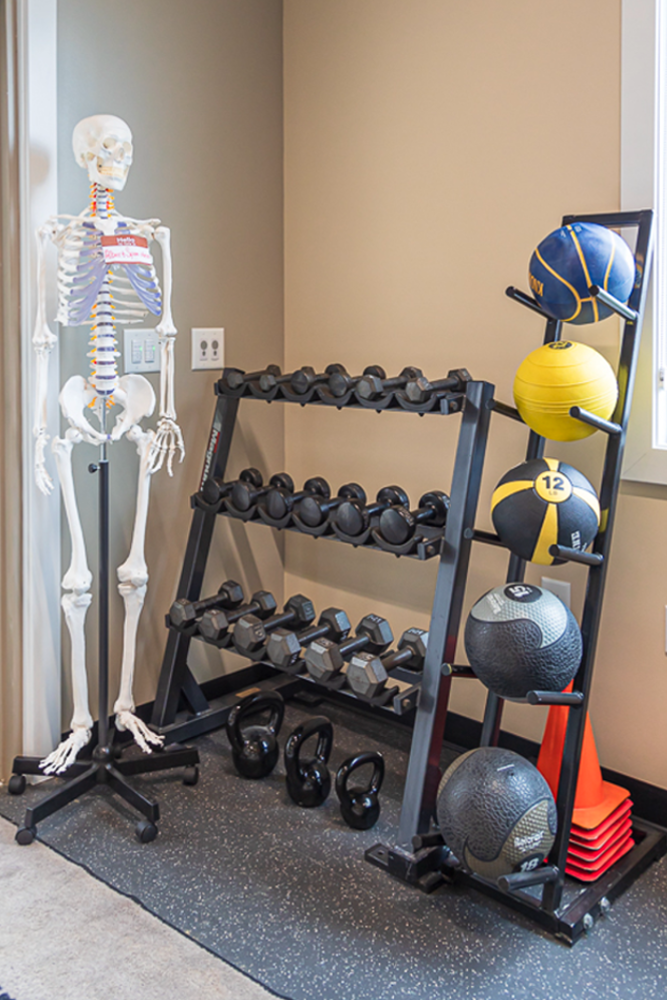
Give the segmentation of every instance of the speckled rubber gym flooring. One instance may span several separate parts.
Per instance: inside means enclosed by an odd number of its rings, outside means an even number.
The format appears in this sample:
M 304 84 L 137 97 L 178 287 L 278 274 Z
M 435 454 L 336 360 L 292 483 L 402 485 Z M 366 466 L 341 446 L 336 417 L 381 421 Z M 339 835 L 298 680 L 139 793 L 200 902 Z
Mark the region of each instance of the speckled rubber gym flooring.
M 143 846 L 134 837 L 136 816 L 100 788 L 39 824 L 38 838 L 266 986 L 276 994 L 296 1000 L 569 1000 L 662 1000 L 667 996 L 667 857 L 652 866 L 614 904 L 609 915 L 571 949 L 556 941 L 515 912 L 469 889 L 445 887 L 428 896 L 397 881 L 364 860 L 364 849 L 377 842 L 391 843 L 397 826 L 410 734 L 332 706 L 318 705 L 317 713 L 330 715 L 335 729 L 332 770 L 355 751 L 379 749 L 385 754 L 387 773 L 381 797 L 382 812 L 376 828 L 363 832 L 351 831 L 341 819 L 334 792 L 320 809 L 301 809 L 286 794 L 282 759 L 273 774 L 260 782 L 237 778 L 224 731 L 197 739 L 202 761 L 198 786 L 183 786 L 177 772 L 133 780 L 134 786 L 160 801 L 159 838 Z M 20 824 L 26 806 L 38 801 L 52 785 L 43 783 L 19 797 L 0 795 L 0 814 Z M 292 702 L 287 709 L 280 740 L 309 715 Z M 173 977 L 188 977 L 188 968 L 173 968 Z

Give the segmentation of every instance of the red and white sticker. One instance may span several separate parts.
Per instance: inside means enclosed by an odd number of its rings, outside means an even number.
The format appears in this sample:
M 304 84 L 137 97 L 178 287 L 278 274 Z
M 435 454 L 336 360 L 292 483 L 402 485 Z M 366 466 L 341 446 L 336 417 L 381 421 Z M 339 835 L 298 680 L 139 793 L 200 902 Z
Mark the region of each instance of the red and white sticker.
M 148 241 L 144 237 L 127 234 L 128 235 L 102 236 L 101 240 L 102 244 L 104 259 L 106 263 L 133 263 L 152 264 L 152 258 L 148 248 Z

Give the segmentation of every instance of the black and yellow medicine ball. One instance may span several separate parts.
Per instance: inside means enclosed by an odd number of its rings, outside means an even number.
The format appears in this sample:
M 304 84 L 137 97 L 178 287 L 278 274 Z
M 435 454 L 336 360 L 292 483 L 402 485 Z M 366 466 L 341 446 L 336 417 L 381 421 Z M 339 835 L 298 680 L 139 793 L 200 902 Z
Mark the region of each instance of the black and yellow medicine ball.
M 583 550 L 593 541 L 599 528 L 600 506 L 596 492 L 584 475 L 566 463 L 550 458 L 543 458 L 525 462 L 507 472 L 498 483 L 492 496 L 491 511 L 494 527 L 502 542 L 514 553 L 523 559 L 544 565 L 562 562 L 549 554 L 550 545 L 556 544 L 575 549 Z

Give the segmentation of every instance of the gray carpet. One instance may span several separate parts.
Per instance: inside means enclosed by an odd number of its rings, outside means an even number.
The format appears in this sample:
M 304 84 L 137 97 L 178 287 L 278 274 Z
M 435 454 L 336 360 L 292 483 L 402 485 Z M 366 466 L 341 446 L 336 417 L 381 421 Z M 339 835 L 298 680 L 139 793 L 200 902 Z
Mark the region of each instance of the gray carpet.
M 396 881 L 363 860 L 364 849 L 376 842 L 391 842 L 398 818 L 408 745 L 407 735 L 333 707 L 326 709 L 335 724 L 334 768 L 353 751 L 378 748 L 386 754 L 387 770 L 379 825 L 367 832 L 352 832 L 341 820 L 335 795 L 319 809 L 305 810 L 292 805 L 286 796 L 282 761 L 273 775 L 258 783 L 236 777 L 225 735 L 219 732 L 199 740 L 203 774 L 197 787 L 184 787 L 174 774 L 134 780 L 137 787 L 159 798 L 162 815 L 158 839 L 142 846 L 133 838 L 134 816 L 108 801 L 104 792 L 90 794 L 39 825 L 40 838 L 229 962 L 280 995 L 297 1000 L 565 1000 L 661 1000 L 667 995 L 667 860 L 654 864 L 616 904 L 590 935 L 570 949 L 541 932 L 520 915 L 470 890 L 445 888 L 428 897 Z M 44 785 L 18 798 L 0 796 L 0 812 L 19 822 L 26 805 L 44 795 Z M 290 704 L 280 743 L 306 713 Z M 191 971 L 175 960 L 171 963 L 174 983 L 183 987 Z M 34 846 L 16 849 L 26 858 L 34 856 Z
M 124 1000 L 131 997 L 167 1000 L 269 1000 L 271 994 L 133 902 L 38 842 L 25 850 L 14 843 L 15 827 L 0 819 L 0 1000 Z

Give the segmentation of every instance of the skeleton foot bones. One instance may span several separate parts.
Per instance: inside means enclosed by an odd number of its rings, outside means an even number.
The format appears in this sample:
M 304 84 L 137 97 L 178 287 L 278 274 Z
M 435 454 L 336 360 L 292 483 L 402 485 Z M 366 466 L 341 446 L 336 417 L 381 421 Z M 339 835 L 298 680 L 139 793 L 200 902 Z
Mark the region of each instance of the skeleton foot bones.
M 72 765 L 81 749 L 87 745 L 91 737 L 91 730 L 86 728 L 73 728 L 69 735 L 57 748 L 40 762 L 40 767 L 45 774 L 60 774 Z
M 130 732 L 141 750 L 148 753 L 164 741 L 135 716 L 132 690 L 136 652 L 136 637 L 148 579 L 144 553 L 150 479 L 165 463 L 171 476 L 174 457 L 184 458 L 184 443 L 175 412 L 173 345 L 176 333 L 171 311 L 172 265 L 169 230 L 156 219 L 140 220 L 123 216 L 114 208 L 114 192 L 123 190 L 133 158 L 132 135 L 126 123 L 112 115 L 100 115 L 84 119 L 73 129 L 74 158 L 89 173 L 90 202 L 78 216 L 59 216 L 48 220 L 38 231 L 38 303 L 33 342 L 36 355 L 35 436 L 35 475 L 37 487 L 47 495 L 54 485 L 46 466 L 48 363 L 57 338 L 47 324 L 45 253 L 50 241 L 58 251 L 58 322 L 66 326 L 90 326 L 89 354 L 91 370 L 87 378 L 77 374 L 64 383 L 58 402 L 69 428 L 63 437 L 55 437 L 52 443 L 72 545 L 71 564 L 62 581 L 62 604 L 71 641 L 71 662 L 74 709 L 70 735 L 39 764 L 46 774 L 62 773 L 73 763 L 81 749 L 90 741 L 93 721 L 89 711 L 85 653 L 85 615 L 92 599 L 90 575 L 72 471 L 72 449 L 81 443 L 107 447 L 124 436 L 136 444 L 140 462 L 136 509 L 130 554 L 118 571 L 119 592 L 126 606 L 119 696 L 114 707 L 117 729 Z M 151 384 L 138 374 L 118 377 L 116 326 L 139 322 L 149 311 L 159 318 L 156 330 L 161 346 L 160 400 L 157 430 L 143 430 L 141 422 L 152 415 L 156 401 Z M 150 248 L 151 241 L 159 243 L 163 266 L 163 291 L 160 286 Z M 121 409 L 109 434 L 106 424 L 106 409 L 117 404 Z M 97 416 L 99 430 L 90 421 Z

